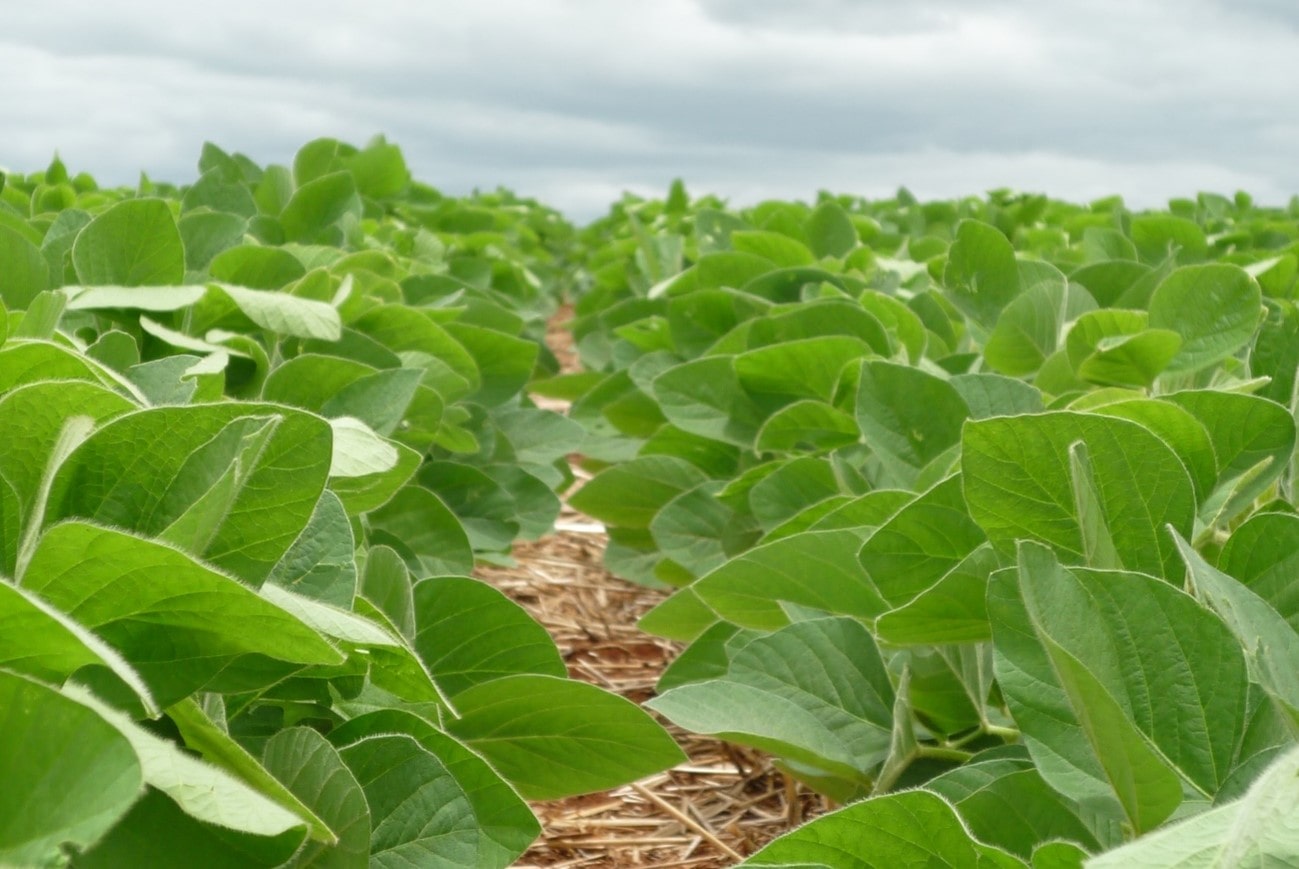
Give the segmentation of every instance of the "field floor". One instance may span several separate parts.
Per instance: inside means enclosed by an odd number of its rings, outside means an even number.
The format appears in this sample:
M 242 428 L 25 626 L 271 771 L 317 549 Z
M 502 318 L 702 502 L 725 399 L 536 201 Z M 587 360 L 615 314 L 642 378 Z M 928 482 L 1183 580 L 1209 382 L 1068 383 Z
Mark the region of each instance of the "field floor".
M 697 869 L 732 866 L 770 840 L 826 809 L 824 799 L 782 775 L 764 754 L 686 732 L 660 719 L 690 758 L 686 764 L 611 791 L 532 805 L 543 825 L 543 836 L 515 865 L 521 869 L 528 867 L 693 867 Z M 637 620 L 666 597 L 668 593 L 619 580 L 603 569 L 601 560 L 606 538 L 600 524 L 566 506 L 552 535 L 515 546 L 516 567 L 480 566 L 476 573 L 526 608 L 553 636 L 574 678 L 585 680 L 639 703 L 653 695 L 655 682 L 682 647 L 637 629 Z M 567 370 L 576 365 L 562 310 L 553 322 L 546 339 Z

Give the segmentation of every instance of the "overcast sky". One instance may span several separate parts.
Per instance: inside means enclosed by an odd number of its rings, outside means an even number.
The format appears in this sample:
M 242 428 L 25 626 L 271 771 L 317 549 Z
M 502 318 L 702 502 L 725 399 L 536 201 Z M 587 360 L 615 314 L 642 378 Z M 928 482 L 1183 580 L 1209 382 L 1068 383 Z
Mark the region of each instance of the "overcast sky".
M 659 0 L 346 0 L 234 0 L 203 4 L 162 0 L 29 0 L 5 3 L 0 38 L 0 167 L 42 169 L 56 148 L 74 171 L 88 170 L 104 183 L 134 183 L 140 169 L 159 179 L 189 182 L 204 139 L 264 162 L 289 162 L 298 145 L 324 134 L 360 144 L 379 131 L 401 146 L 416 176 L 450 193 L 504 185 L 549 202 L 580 221 L 593 218 L 624 190 L 661 195 L 678 175 L 694 193 L 715 192 L 741 204 L 769 197 L 810 199 L 819 189 L 887 197 L 903 184 L 923 198 L 956 196 L 1006 186 L 1080 200 L 1120 192 L 1135 206 L 1159 205 L 1170 196 L 1245 189 L 1264 202 L 1284 203 L 1299 187 L 1299 4 L 1290 0 Z

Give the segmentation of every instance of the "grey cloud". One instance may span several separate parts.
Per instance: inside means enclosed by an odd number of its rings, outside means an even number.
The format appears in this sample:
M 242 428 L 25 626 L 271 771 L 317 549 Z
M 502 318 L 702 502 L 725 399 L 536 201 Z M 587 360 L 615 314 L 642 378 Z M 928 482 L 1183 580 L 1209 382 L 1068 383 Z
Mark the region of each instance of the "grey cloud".
M 811 194 L 818 188 L 881 194 L 903 183 L 936 197 L 978 192 L 988 180 L 1077 198 L 1110 180 L 1109 190 L 1137 192 L 1149 202 L 1214 184 L 1249 183 L 1259 195 L 1282 197 L 1299 185 L 1291 159 L 1299 132 L 1281 110 L 1299 73 L 1299 41 L 1281 0 L 1128 3 L 1108 0 L 889 3 L 822 0 L 797 5 L 764 0 L 668 0 L 648 6 L 580 0 L 411 3 L 377 0 L 364 4 L 235 1 L 201 12 L 155 0 L 87 6 L 52 0 L 11 10 L 0 52 L 25 74 L 0 78 L 0 162 L 25 169 L 43 163 L 54 148 L 110 181 L 131 181 L 140 167 L 157 176 L 191 177 L 200 142 L 206 138 L 264 161 L 287 162 L 297 145 L 318 134 L 360 141 L 381 130 L 402 146 L 417 174 L 449 191 L 511 184 L 588 217 L 621 189 L 661 190 L 674 175 L 740 198 Z

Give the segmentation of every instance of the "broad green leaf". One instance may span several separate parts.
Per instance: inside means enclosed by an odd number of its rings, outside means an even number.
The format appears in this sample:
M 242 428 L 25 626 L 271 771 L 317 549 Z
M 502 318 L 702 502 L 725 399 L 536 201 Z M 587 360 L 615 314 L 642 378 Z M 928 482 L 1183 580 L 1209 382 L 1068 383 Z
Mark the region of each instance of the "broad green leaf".
M 281 676 L 301 665 L 338 663 L 342 657 L 316 632 L 235 579 L 219 573 L 175 549 L 131 534 L 80 522 L 64 522 L 49 529 L 43 535 L 21 579 L 22 586 L 92 630 L 120 652 L 141 675 L 161 705 L 167 706 L 205 686 L 239 655 L 258 654 L 280 662 Z
M 1210 435 L 1218 462 L 1218 480 L 1213 495 L 1205 501 L 1200 510 L 1202 520 L 1230 520 L 1241 513 L 1284 472 L 1295 449 L 1296 433 L 1294 418 L 1284 406 L 1255 396 L 1216 390 L 1190 390 L 1168 394 L 1165 399 L 1187 410 L 1200 421 Z
M 390 709 L 357 716 L 330 734 L 335 745 L 345 746 L 376 734 L 404 734 L 415 739 L 424 750 L 435 756 L 455 780 L 472 810 L 477 828 L 475 842 L 477 860 L 466 860 L 462 865 L 473 865 L 485 869 L 507 865 L 520 855 L 541 831 L 536 819 L 518 794 L 479 756 L 423 719 L 409 712 Z
M 348 325 L 399 356 L 404 366 L 424 371 L 423 385 L 431 387 L 447 402 L 456 401 L 471 394 L 480 387 L 481 381 L 477 361 L 460 343 L 423 311 L 402 305 L 387 304 L 367 312 Z
M 1218 568 L 1244 585 L 1274 608 L 1294 629 L 1299 630 L 1299 586 L 1293 581 L 1299 566 L 1299 516 L 1288 513 L 1258 513 L 1237 528 L 1227 541 L 1218 559 Z
M 416 626 L 412 581 L 407 566 L 398 553 L 389 546 L 372 546 L 367 553 L 359 590 L 361 594 L 381 611 L 408 640 L 413 638 Z
M 767 414 L 742 387 L 733 358 L 724 356 L 699 359 L 675 366 L 654 379 L 652 389 L 662 411 L 669 421 L 684 431 L 747 448 L 751 447 Z
M 989 225 L 975 220 L 964 220 L 958 225 L 956 238 L 949 251 L 943 280 L 952 303 L 986 330 L 991 330 L 1003 310 L 1020 292 L 1021 287 L 1018 267 L 1010 241 L 1000 231 Z
M 25 310 L 37 296 L 51 287 L 50 274 L 45 260 L 40 250 L 30 241 L 8 227 L 0 226 L 0 262 L 5 262 L 5 269 L 0 275 L 0 302 L 6 308 L 20 311 Z M 60 279 L 54 286 L 62 284 Z
M 148 409 L 116 417 L 84 442 L 60 469 L 52 488 L 46 519 L 78 517 L 158 536 L 204 499 L 220 499 L 224 509 L 210 511 L 192 551 L 213 564 L 259 585 L 309 521 L 327 475 L 332 437 L 327 422 L 309 414 L 274 405 L 229 403 Z
M 1145 831 L 1165 820 L 1182 803 L 1184 786 L 1211 798 L 1227 778 L 1242 734 L 1248 681 L 1243 654 L 1225 626 L 1177 588 L 1148 576 L 1113 571 L 1065 570 L 1045 547 L 1026 542 L 1020 546 L 1018 571 L 994 575 L 988 592 L 998 681 L 1041 774 L 1056 788 L 1101 811 L 1112 792 L 1132 827 Z
M 0 666 L 57 685 L 84 668 L 98 666 L 108 671 L 130 690 L 147 713 L 156 714 L 160 711 L 154 702 L 148 688 L 135 671 L 113 648 L 78 622 L 21 588 L 0 581 Z
M 184 278 L 185 263 L 183 243 L 171 210 L 165 200 L 153 198 L 123 200 L 95 217 L 78 235 L 72 249 L 72 260 L 79 280 L 84 284 L 134 286 L 180 284 Z
M 685 759 L 681 751 L 659 725 L 629 701 L 584 683 L 542 675 L 515 675 L 479 684 L 456 695 L 456 705 L 462 716 L 449 723 L 448 731 L 480 754 L 527 799 L 548 799 L 605 789 L 659 771 Z
M 863 544 L 858 557 L 876 593 L 890 609 L 901 607 L 932 587 L 986 540 L 984 533 L 968 516 L 960 476 L 952 476 L 941 482 L 900 509 L 874 532 Z
M 1063 558 L 1081 563 L 1087 558 L 1082 522 L 1074 497 L 1069 448 L 1077 442 L 1085 445 L 1091 468 L 1099 516 L 1109 530 L 1115 550 L 1124 567 L 1170 578 L 1181 574 L 1174 546 L 1161 530 L 1166 523 L 1189 535 L 1194 521 L 1194 490 L 1181 459 L 1161 440 L 1141 425 L 1121 419 L 1062 411 L 1041 414 L 994 418 L 971 422 L 964 427 L 961 472 L 970 514 L 1000 551 L 1010 552 L 1016 540 L 1028 538 L 1050 544 Z
M 754 547 L 701 578 L 692 587 L 692 591 L 723 618 L 741 626 L 771 630 L 787 625 L 790 620 L 781 604 L 786 602 L 827 612 L 869 619 L 888 609 L 857 559 L 862 538 L 852 530 L 805 532 Z
M 872 636 L 860 622 L 846 617 L 798 622 L 747 643 L 731 656 L 727 673 L 716 679 L 690 683 L 669 690 L 648 702 L 648 706 L 689 730 L 721 736 L 831 771 L 848 778 L 863 778 L 888 756 L 893 719 L 893 689 Z
M 1222 620 L 1232 632 L 1243 650 L 1252 677 L 1271 695 L 1286 707 L 1292 719 L 1299 724 L 1299 676 L 1292 665 L 1299 653 L 1299 635 L 1266 600 L 1232 577 L 1211 566 L 1181 536 L 1174 536 L 1188 571 L 1188 582 L 1192 593 L 1203 600 Z
M 145 782 L 140 762 L 130 742 L 96 711 L 40 683 L 6 670 L 0 670 L 0 765 L 5 772 L 5 786 L 0 792 L 0 862 L 12 866 L 59 865 L 65 846 L 83 848 L 93 843 L 120 819 L 141 794 Z
M 982 419 L 992 416 L 1002 416 L 1040 412 L 1044 409 L 1041 392 L 1020 380 L 990 373 L 958 374 L 948 381 L 968 407 L 971 419 Z
M 856 397 L 856 419 L 865 441 L 884 466 L 886 486 L 913 487 L 921 469 L 960 441 L 962 424 L 969 415 L 969 409 L 952 384 L 919 369 L 888 362 L 878 361 L 862 363 Z
M 420 485 L 408 484 L 369 516 L 371 527 L 371 543 L 388 545 L 400 554 L 417 577 L 467 574 L 472 570 L 474 561 L 465 530 L 455 516 L 437 496 Z
M 742 864 L 753 866 L 806 866 L 820 863 L 838 869 L 876 869 L 880 867 L 971 867 L 1007 869 L 1027 865 L 1002 850 L 975 841 L 951 805 L 941 797 L 924 789 L 863 800 L 828 814 L 768 844 Z
M 876 636 L 887 642 L 902 645 L 982 642 L 992 638 L 986 607 L 986 597 L 989 577 L 1001 564 L 1001 560 L 986 542 L 973 550 L 932 585 L 910 601 L 880 616 L 875 623 Z
M 612 466 L 591 479 L 568 500 L 574 508 L 607 524 L 630 528 L 649 528 L 651 521 L 661 508 L 678 495 L 703 483 L 708 478 L 696 466 L 682 459 L 668 456 L 649 456 Z
M 858 425 L 852 416 L 822 401 L 806 398 L 788 405 L 769 417 L 757 433 L 754 447 L 758 452 L 777 451 L 805 451 L 836 447 L 857 442 L 861 436 Z
M 1091 412 L 1130 420 L 1143 426 L 1155 434 L 1174 450 L 1185 466 L 1195 488 L 1197 502 L 1203 502 L 1214 486 L 1217 476 L 1217 456 L 1213 441 L 1204 424 L 1192 414 L 1177 404 L 1164 400 L 1139 398 L 1115 401 L 1090 408 Z
M 854 337 L 830 335 L 782 342 L 747 351 L 734 357 L 733 363 L 740 387 L 753 396 L 774 395 L 831 401 L 843 368 L 861 358 L 873 355 L 871 347 L 865 342 Z
M 294 865 L 321 867 L 325 869 L 358 869 L 368 866 L 370 847 L 370 812 L 363 790 L 334 747 L 314 730 L 306 727 L 291 727 L 276 733 L 265 745 L 262 761 L 268 771 L 283 783 L 294 795 L 322 818 L 337 837 L 338 843 L 332 846 L 321 842 L 309 842 L 297 857 Z
M 1057 348 L 1064 324 L 1074 320 L 1095 306 L 1094 300 L 1081 287 L 1067 282 L 1063 275 L 1057 274 L 1053 280 L 1032 286 L 1010 302 L 1001 313 L 984 347 L 984 356 L 989 366 L 1000 373 L 1013 376 L 1028 375 L 1038 370 L 1042 364 Z
M 1237 266 L 1215 263 L 1183 267 L 1173 272 L 1158 285 L 1150 301 L 1150 328 L 1171 330 L 1182 337 L 1182 345 L 1167 367 L 1173 372 L 1196 371 L 1217 363 L 1234 354 L 1246 345 L 1254 335 L 1264 315 L 1260 290 L 1255 280 Z
M 484 582 L 466 577 L 447 576 L 422 580 L 413 588 L 417 629 L 412 643 L 440 687 L 452 697 L 473 686 L 506 676 L 529 673 L 564 677 L 568 670 L 546 631 L 517 604 Z
M 186 748 L 198 754 L 210 764 L 223 770 L 308 824 L 310 838 L 317 841 L 333 843 L 338 837 L 306 804 L 301 801 L 224 730 L 209 718 L 197 702 L 192 697 L 167 709 L 167 716 L 179 731 Z
M 122 820 L 89 850 L 77 856 L 77 866 L 92 869 L 110 869 L 130 865 L 164 866 L 175 860 L 177 853 L 186 855 L 186 866 L 198 869 L 269 869 L 284 865 L 300 847 L 303 839 L 300 828 L 289 828 L 277 835 L 259 835 L 200 820 L 190 815 L 168 795 L 151 787 Z
M 339 753 L 364 792 L 369 807 L 372 830 L 370 836 L 370 866 L 403 867 L 417 865 L 473 866 L 478 835 L 477 824 L 465 793 L 440 759 L 422 747 L 414 738 L 404 735 L 385 735 L 366 738 L 342 748 Z
M 817 206 L 808 217 L 805 224 L 810 245 L 816 257 L 843 257 L 858 245 L 858 234 L 850 216 L 840 204 L 830 201 L 826 201 Z
M 809 265 L 815 262 L 815 258 L 807 246 L 796 240 L 780 233 L 761 230 L 735 230 L 730 235 L 732 248 L 737 251 L 751 253 L 768 259 L 777 267 L 791 267 Z
M 703 602 L 692 586 L 677 591 L 642 617 L 637 624 L 645 632 L 683 642 L 691 642 L 719 620 L 718 614 Z
M 470 398 L 489 407 L 503 404 L 518 394 L 528 382 L 536 363 L 539 348 L 535 342 L 490 329 L 463 323 L 451 323 L 446 326 L 447 332 L 471 354 L 477 363 L 480 379 L 479 387 Z
M 202 822 L 261 837 L 275 837 L 291 833 L 300 843 L 307 827 L 307 822 L 230 774 L 191 755 L 175 743 L 156 735 L 137 724 L 122 713 L 107 708 L 83 691 L 69 692 L 73 699 L 94 709 L 127 739 L 139 759 L 145 783 L 165 794 L 190 817 Z
M 1051 788 L 1027 759 L 996 759 L 981 762 L 975 761 L 945 773 L 927 782 L 925 788 L 948 799 L 969 827 L 971 833 L 982 841 L 999 846 L 1023 858 L 1029 858 L 1039 843 L 1055 840 L 1069 840 L 1094 851 L 1101 847 L 1094 834 L 1078 816 L 1078 808 L 1066 796 Z
M 651 521 L 649 529 L 655 544 L 664 555 L 685 566 L 692 574 L 699 575 L 721 566 L 727 560 L 726 542 L 736 517 L 734 511 L 715 496 L 721 484 L 711 480 L 679 494 L 661 508 Z
M 357 588 L 357 571 L 355 561 L 355 543 L 348 517 L 340 500 L 331 492 L 327 491 L 322 494 L 310 519 L 303 532 L 272 570 L 266 581 L 345 609 L 351 609 Z
M 1299 833 L 1293 822 L 1293 808 L 1299 793 L 1299 749 L 1291 749 L 1269 766 L 1241 799 L 1184 820 L 1088 860 L 1086 869 L 1125 869 L 1132 866 L 1156 866 L 1180 869 L 1216 869 L 1234 866 L 1283 866 L 1291 863 L 1299 852 Z
M 85 416 L 98 422 L 137 408 L 132 402 L 119 393 L 90 382 L 59 380 L 33 383 L 13 389 L 0 397 L 0 472 L 13 488 L 24 510 L 30 511 L 50 454 L 67 419 L 73 416 Z
M 347 172 L 334 172 L 301 184 L 293 193 L 279 216 L 285 237 L 289 241 L 312 243 L 327 237 L 327 231 L 346 216 L 359 216 L 361 205 L 353 176 Z

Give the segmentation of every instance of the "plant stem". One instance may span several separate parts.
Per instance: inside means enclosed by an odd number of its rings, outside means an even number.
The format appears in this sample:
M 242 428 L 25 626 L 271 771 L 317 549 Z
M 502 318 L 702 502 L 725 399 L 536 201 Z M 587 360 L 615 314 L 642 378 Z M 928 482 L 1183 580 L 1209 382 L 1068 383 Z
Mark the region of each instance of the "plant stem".
M 971 759 L 974 755 L 970 752 L 959 749 L 942 746 L 919 745 L 916 753 L 916 757 L 952 761 L 958 763 L 964 763 Z
M 1019 742 L 1021 734 L 1017 728 L 1004 727 L 988 723 L 984 723 L 983 730 L 987 735 L 999 737 L 1009 743 L 1015 743 Z

